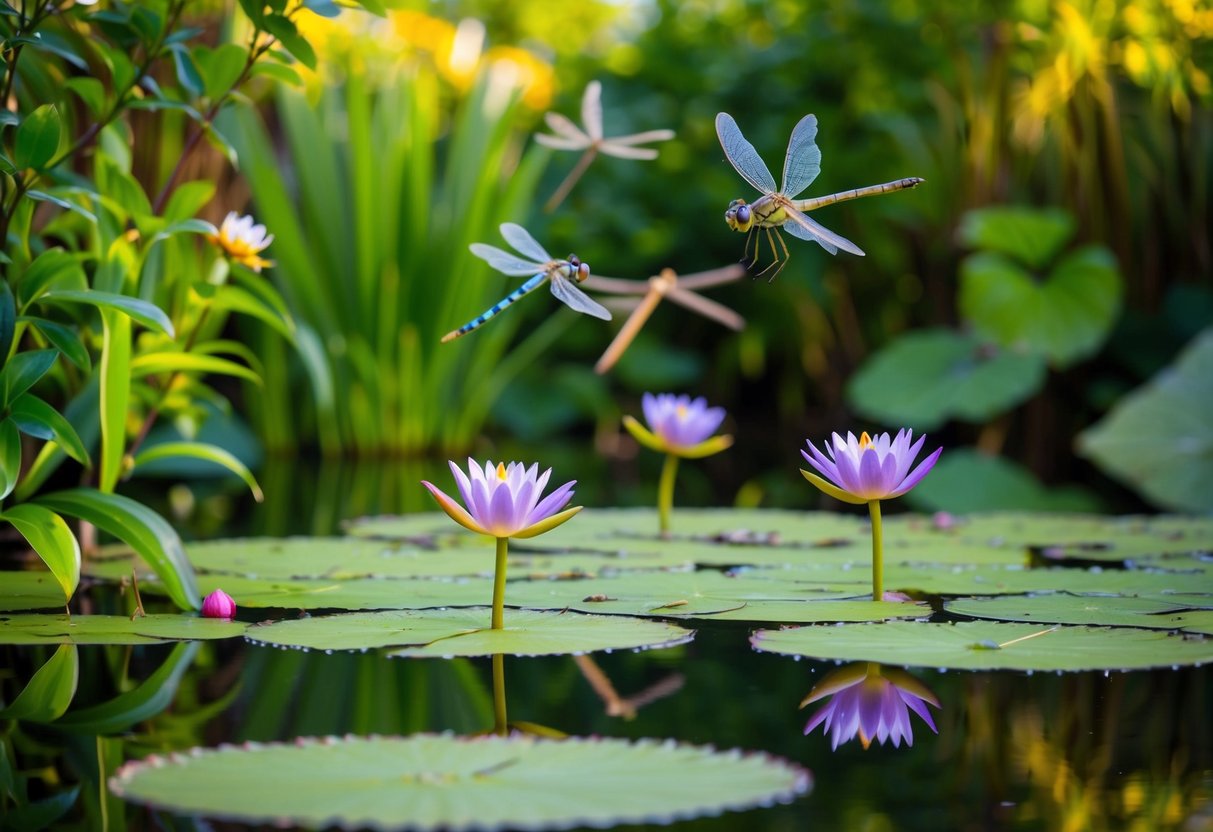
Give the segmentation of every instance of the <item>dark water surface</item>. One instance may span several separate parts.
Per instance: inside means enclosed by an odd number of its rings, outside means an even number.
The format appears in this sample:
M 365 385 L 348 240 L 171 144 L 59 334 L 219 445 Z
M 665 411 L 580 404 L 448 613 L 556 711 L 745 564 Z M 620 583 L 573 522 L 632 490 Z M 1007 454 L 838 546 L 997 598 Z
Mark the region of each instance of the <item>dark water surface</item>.
M 942 704 L 934 713 L 938 736 L 913 716 L 913 747 L 844 742 L 835 752 L 820 727 L 807 737 L 802 729 L 819 702 L 800 711 L 799 702 L 836 665 L 754 652 L 747 642 L 750 627 L 720 622 L 701 626 L 689 645 L 663 650 L 594 654 L 592 665 L 572 657 L 505 659 L 509 717 L 569 734 L 632 738 L 653 737 L 774 753 L 813 771 L 813 791 L 789 805 L 678 823 L 672 828 L 690 830 L 756 830 L 1213 829 L 1213 669 L 1123 673 L 1039 674 L 913 671 Z M 127 732 L 110 739 L 0 719 L 0 735 L 17 774 L 28 777 L 31 798 L 43 798 L 80 784 L 79 797 L 55 829 L 195 829 L 244 827 L 178 819 L 108 797 L 103 812 L 98 760 L 111 773 L 122 761 L 197 745 L 350 733 L 408 734 L 422 731 L 484 732 L 494 728 L 490 660 L 389 659 L 377 654 L 332 654 L 280 650 L 233 640 L 200 644 L 172 697 Z M 334 533 L 341 520 L 362 514 L 428 507 L 412 489 L 418 471 L 353 475 L 345 468 L 290 470 L 262 475 L 270 503 L 255 508 L 221 492 L 175 492 L 166 502 L 193 506 L 187 524 L 197 536 Z M 72 709 L 111 698 L 152 674 L 173 651 L 172 646 L 80 647 L 80 684 Z M 50 648 L 0 647 L 0 681 L 8 703 L 51 654 Z M 613 717 L 589 680 L 600 670 L 620 696 L 641 701 L 633 718 Z M 90 600 L 99 612 L 122 609 L 114 592 L 93 590 Z M 9 788 L 15 773 L 0 770 L 0 788 Z M 254 622 L 264 616 L 245 609 L 240 618 Z M 0 825 L 19 829 L 11 814 Z

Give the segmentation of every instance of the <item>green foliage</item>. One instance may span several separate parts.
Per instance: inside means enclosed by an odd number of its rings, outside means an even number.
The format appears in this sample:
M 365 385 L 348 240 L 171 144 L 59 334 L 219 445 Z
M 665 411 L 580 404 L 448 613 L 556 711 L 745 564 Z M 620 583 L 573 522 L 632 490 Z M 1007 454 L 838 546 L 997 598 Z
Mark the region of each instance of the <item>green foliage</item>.
M 1153 380 L 1126 396 L 1100 421 L 1079 436 L 1078 451 L 1095 462 L 1103 470 L 1121 480 L 1164 509 L 1204 512 L 1213 511 L 1213 423 L 1208 416 L 1213 410 L 1213 330 L 1205 330 L 1183 352 L 1172 367 L 1161 370 Z
M 1103 505 L 1089 491 L 1077 486 L 1050 488 L 1043 486 L 1029 471 L 1013 461 L 983 454 L 971 449 L 947 450 L 928 477 L 906 496 L 907 501 L 922 509 L 962 512 L 989 511 L 1086 512 L 1099 510 Z

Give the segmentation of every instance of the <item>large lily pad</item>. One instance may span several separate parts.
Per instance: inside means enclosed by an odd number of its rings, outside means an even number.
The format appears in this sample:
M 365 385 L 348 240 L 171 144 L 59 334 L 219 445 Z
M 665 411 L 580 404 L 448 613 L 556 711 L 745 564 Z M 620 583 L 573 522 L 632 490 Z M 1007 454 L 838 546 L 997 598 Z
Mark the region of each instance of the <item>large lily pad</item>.
M 101 615 L 31 614 L 0 615 L 0 644 L 144 644 L 183 640 L 221 639 L 241 635 L 247 626 L 242 622 L 202 618 L 181 614 L 151 614 L 131 619 L 123 616 Z
M 776 758 L 664 742 L 569 738 L 558 742 L 521 736 L 468 738 L 418 735 L 406 738 L 388 737 L 302 739 L 293 744 L 225 746 L 127 764 L 110 781 L 111 790 L 126 800 L 184 814 L 285 826 L 433 830 L 558 829 L 631 823 L 654 823 L 789 801 L 810 788 L 808 772 Z
M 946 602 L 945 609 L 954 614 L 1009 621 L 1139 627 L 1157 629 L 1181 629 L 1184 621 L 1177 614 L 1184 609 L 1182 604 L 1167 600 L 1114 596 L 1077 596 L 1069 594 L 1056 593 L 1041 595 L 959 599 Z
M 850 624 L 757 631 L 750 640 L 756 650 L 822 659 L 875 661 L 895 665 L 974 670 L 1046 670 L 1055 671 L 1122 670 L 1202 664 L 1213 660 L 1213 639 L 1137 628 L 1109 628 L 991 622 L 965 622 L 953 624 L 894 622 L 874 624 Z
M 64 608 L 65 600 L 62 588 L 51 573 L 46 571 L 0 571 L 0 611 L 9 611 Z
M 556 655 L 604 650 L 654 648 L 686 643 L 694 633 L 672 624 L 617 616 L 585 615 L 573 612 L 507 610 L 504 630 L 490 630 L 490 609 L 482 608 L 413 611 L 409 610 L 343 614 L 272 622 L 250 627 L 245 636 L 251 641 L 285 647 L 325 650 L 361 650 L 386 647 L 398 648 L 392 655 L 411 656 Z
M 1202 512 L 1213 512 L 1213 420 L 1208 417 L 1213 411 L 1213 327 L 1199 335 L 1172 366 L 1119 401 L 1106 417 L 1079 436 L 1078 450 L 1101 468 L 1158 505 L 1169 509 Z

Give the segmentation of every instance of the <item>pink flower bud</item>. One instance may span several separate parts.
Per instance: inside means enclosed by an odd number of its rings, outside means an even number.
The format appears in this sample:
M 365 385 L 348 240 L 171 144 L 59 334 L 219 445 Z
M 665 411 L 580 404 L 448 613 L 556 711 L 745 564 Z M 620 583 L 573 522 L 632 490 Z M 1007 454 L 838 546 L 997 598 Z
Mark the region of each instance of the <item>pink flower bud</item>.
M 237 610 L 236 603 L 232 597 L 219 588 L 205 597 L 202 606 L 201 611 L 202 617 L 222 619 L 234 619 Z

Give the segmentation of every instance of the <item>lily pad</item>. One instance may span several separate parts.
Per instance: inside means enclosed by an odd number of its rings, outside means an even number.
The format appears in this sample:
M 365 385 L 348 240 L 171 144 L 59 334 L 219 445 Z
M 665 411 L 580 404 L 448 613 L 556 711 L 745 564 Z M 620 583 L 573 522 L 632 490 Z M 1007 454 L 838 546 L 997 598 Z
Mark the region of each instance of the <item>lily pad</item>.
M 1208 415 L 1213 412 L 1213 327 L 1199 335 L 1171 367 L 1163 371 L 1148 383 L 1126 396 L 1101 420 L 1078 437 L 1078 452 L 1155 504 L 1173 510 L 1213 512 L 1213 422 Z
M 1184 609 L 1181 605 L 1161 600 L 1114 596 L 1080 596 L 1058 593 L 1057 594 L 960 599 L 946 602 L 945 608 L 948 612 L 978 618 L 988 618 L 1006 621 L 1036 622 L 1114 626 L 1129 626 L 1156 629 L 1182 629 L 1182 624 L 1177 622 L 1176 613 Z
M 808 790 L 811 781 L 807 771 L 777 758 L 665 742 L 570 738 L 556 742 L 524 736 L 464 738 L 446 735 L 417 735 L 409 737 L 361 737 L 301 739 L 292 744 L 225 746 L 127 764 L 110 780 L 110 789 L 123 799 L 178 813 L 282 826 L 433 830 L 559 829 L 632 823 L 657 823 L 789 801 Z
M 42 571 L 0 571 L 0 611 L 11 611 L 62 608 L 66 605 L 62 588 L 50 572 Z
M 228 621 L 178 614 L 151 614 L 130 619 L 124 616 L 44 614 L 0 615 L 0 644 L 149 644 L 180 640 L 203 640 L 229 638 L 243 634 L 247 625 L 237 621 Z
M 689 642 L 694 633 L 669 623 L 614 616 L 587 615 L 571 612 L 507 610 L 504 630 L 490 630 L 490 609 L 484 608 L 414 611 L 410 610 L 344 614 L 271 622 L 250 627 L 245 635 L 250 641 L 284 647 L 324 650 L 362 650 L 387 647 L 400 648 L 391 655 L 414 656 L 552 655 L 576 654 L 602 650 L 656 648 Z
M 1200 664 L 1213 660 L 1213 639 L 1137 628 L 1111 628 L 990 622 L 964 622 L 953 624 L 894 622 L 874 624 L 849 624 L 757 631 L 750 640 L 757 650 L 820 659 L 873 661 L 896 665 L 973 670 L 1040 670 L 1059 671 L 1124 670 Z

